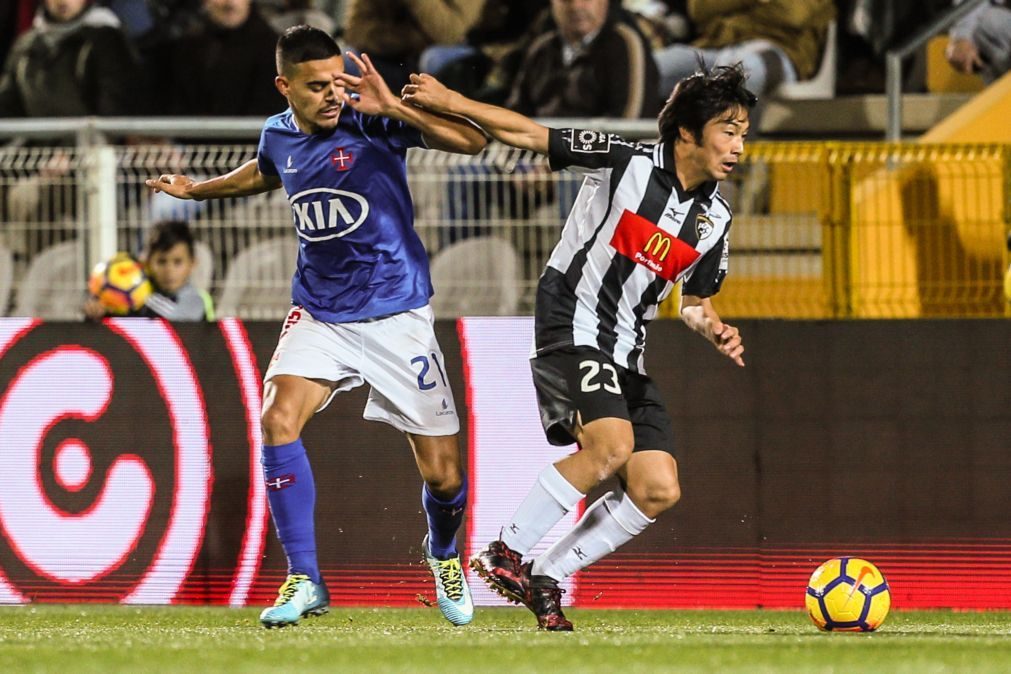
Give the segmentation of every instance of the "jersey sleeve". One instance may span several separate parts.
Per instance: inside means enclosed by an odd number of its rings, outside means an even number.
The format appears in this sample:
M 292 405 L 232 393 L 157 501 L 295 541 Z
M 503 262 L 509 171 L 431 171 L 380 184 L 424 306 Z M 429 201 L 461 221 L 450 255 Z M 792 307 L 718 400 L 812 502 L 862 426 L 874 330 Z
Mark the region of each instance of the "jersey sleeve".
M 682 286 L 682 295 L 689 295 L 704 298 L 710 297 L 718 293 L 728 272 L 729 248 L 729 224 L 719 242 L 703 256 Z
M 412 147 L 426 147 L 421 131 L 406 123 L 401 121 L 379 116 L 363 116 L 362 124 L 368 136 L 384 136 L 391 148 L 402 151 Z
M 268 131 L 265 127 L 261 133 L 257 151 L 257 164 L 259 172 L 264 175 L 278 176 L 279 172 L 269 155 L 268 150 Z
M 592 130 L 568 129 L 553 129 L 549 130 L 548 154 L 551 170 L 558 170 L 574 167 L 589 169 L 611 168 L 628 161 L 636 146 L 617 135 Z

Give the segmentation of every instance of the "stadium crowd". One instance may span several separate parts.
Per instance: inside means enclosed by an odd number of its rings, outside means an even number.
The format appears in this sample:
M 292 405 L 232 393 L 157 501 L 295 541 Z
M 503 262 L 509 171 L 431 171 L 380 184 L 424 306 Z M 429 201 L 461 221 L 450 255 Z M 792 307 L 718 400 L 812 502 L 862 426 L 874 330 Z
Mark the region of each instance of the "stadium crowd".
M 883 53 L 950 6 L 953 0 L 632 0 L 522 0 L 515 2 L 422 0 L 14 0 L 7 5 L 0 36 L 0 118 L 99 115 L 267 116 L 283 103 L 268 85 L 275 73 L 271 47 L 282 30 L 303 21 L 334 35 L 346 48 L 368 53 L 393 90 L 399 89 L 412 71 L 431 72 L 449 85 L 484 102 L 503 104 L 520 112 L 545 117 L 654 117 L 675 80 L 694 70 L 702 58 L 708 65 L 744 61 L 751 86 L 760 96 L 774 93 L 779 84 L 810 78 L 818 68 L 830 22 L 839 23 L 840 92 L 881 91 Z M 1011 40 L 1011 13 L 1003 0 L 996 0 L 975 11 L 955 28 L 948 56 L 957 70 L 982 72 L 989 80 L 1007 69 Z

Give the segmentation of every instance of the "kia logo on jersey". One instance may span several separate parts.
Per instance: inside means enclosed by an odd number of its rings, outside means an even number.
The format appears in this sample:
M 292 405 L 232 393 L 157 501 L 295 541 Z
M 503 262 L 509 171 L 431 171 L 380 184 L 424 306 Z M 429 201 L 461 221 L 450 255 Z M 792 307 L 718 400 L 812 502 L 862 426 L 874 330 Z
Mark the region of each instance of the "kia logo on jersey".
M 297 234 L 302 238 L 311 241 L 322 241 L 346 236 L 360 227 L 364 222 L 369 212 L 369 204 L 363 196 L 349 191 L 326 188 L 315 188 L 297 193 L 290 198 L 293 214 L 293 220 Z
M 673 234 L 658 227 L 647 219 L 630 211 L 625 210 L 619 220 L 610 244 L 618 253 L 649 269 L 662 278 L 674 282 L 699 256 L 699 252 L 679 239 Z

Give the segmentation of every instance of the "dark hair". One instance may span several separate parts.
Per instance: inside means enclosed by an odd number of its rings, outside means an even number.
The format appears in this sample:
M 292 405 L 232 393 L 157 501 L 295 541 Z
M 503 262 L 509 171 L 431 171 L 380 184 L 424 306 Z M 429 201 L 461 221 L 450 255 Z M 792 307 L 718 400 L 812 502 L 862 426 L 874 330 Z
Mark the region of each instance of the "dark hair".
M 191 257 L 195 257 L 194 238 L 187 222 L 175 220 L 160 221 L 153 225 L 148 237 L 147 246 L 147 253 L 148 257 L 158 252 L 166 252 L 179 243 L 185 243 Z
M 731 66 L 720 66 L 708 71 L 702 70 L 678 82 L 658 116 L 658 125 L 661 140 L 672 142 L 679 137 L 679 128 L 685 128 L 696 142 L 701 142 L 703 129 L 707 123 L 729 111 L 753 108 L 757 103 L 757 97 L 744 86 L 746 77 L 741 63 Z
M 341 54 L 340 47 L 330 34 L 324 31 L 308 25 L 297 25 L 287 29 L 278 39 L 275 54 L 276 66 L 278 74 L 282 74 L 287 66 L 313 60 L 324 60 Z

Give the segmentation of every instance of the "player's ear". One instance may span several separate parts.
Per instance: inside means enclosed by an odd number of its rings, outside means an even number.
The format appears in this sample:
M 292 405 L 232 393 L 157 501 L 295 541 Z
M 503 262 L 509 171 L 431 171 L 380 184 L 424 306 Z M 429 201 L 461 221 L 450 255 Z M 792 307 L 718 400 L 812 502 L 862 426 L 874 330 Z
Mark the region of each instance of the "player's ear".
M 283 75 L 276 75 L 274 82 L 275 86 L 281 95 L 287 97 L 290 87 L 290 83 L 287 78 Z

